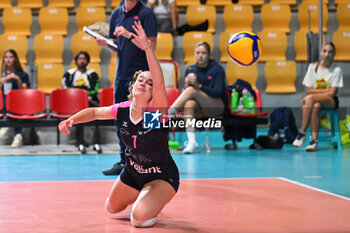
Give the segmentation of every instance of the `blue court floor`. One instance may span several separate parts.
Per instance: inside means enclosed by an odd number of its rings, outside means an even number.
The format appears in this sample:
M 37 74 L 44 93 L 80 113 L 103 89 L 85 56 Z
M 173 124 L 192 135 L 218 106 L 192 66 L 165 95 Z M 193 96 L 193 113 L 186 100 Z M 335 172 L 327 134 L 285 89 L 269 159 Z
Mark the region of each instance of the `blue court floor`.
M 338 195 L 350 198 L 350 148 L 345 148 L 341 151 L 334 150 L 327 142 L 320 142 L 320 151 L 306 153 L 303 148 L 295 148 L 288 144 L 280 150 L 271 150 L 266 149 L 262 151 L 250 150 L 249 146 L 252 141 L 248 140 L 238 143 L 239 149 L 234 151 L 227 151 L 223 149 L 223 142 L 216 132 L 210 132 L 212 147 L 211 153 L 205 153 L 202 149 L 198 154 L 186 155 L 178 151 L 173 151 L 172 155 L 179 168 L 181 179 L 240 178 L 281 177 Z M 114 180 L 117 176 L 104 176 L 101 171 L 119 161 L 119 154 L 69 154 L 45 155 L 0 155 L 0 182 L 43 181 L 69 181 L 92 180 Z M 203 141 L 200 136 L 198 141 Z

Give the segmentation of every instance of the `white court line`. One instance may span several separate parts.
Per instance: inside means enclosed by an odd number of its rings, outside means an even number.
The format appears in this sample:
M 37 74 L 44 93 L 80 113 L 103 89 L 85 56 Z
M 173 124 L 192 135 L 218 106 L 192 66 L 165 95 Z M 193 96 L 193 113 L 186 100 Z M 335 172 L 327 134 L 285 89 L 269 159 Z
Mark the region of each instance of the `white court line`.
M 292 183 L 311 189 L 317 191 L 333 196 L 338 197 L 344 199 L 348 201 L 350 201 L 350 198 L 340 195 L 327 191 L 317 188 L 311 186 L 295 181 L 282 177 L 276 177 L 279 179 Z
M 279 177 L 244 177 L 240 178 L 236 177 L 231 178 L 229 177 L 221 177 L 219 178 L 181 178 L 180 181 L 183 180 L 225 180 L 242 179 L 279 179 Z
M 305 179 L 317 179 L 322 178 L 322 176 L 304 176 Z

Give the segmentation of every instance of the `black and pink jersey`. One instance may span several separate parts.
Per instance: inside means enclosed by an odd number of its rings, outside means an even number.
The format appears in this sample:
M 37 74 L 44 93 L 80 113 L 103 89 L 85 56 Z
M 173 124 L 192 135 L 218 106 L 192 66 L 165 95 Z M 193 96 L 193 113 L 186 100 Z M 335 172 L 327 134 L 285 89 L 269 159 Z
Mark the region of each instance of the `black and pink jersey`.
M 135 122 L 131 118 L 131 110 L 132 100 L 113 105 L 111 112 L 117 121 L 118 126 L 120 130 L 121 139 L 122 139 L 127 148 L 125 152 L 126 158 L 126 169 L 130 172 L 140 174 L 142 178 L 146 178 L 147 180 L 158 179 L 163 179 L 174 185 L 169 180 L 169 179 L 175 182 L 178 181 L 178 171 L 175 163 L 171 156 L 168 146 L 168 129 L 161 128 L 159 129 L 143 129 L 143 119 L 141 118 Z

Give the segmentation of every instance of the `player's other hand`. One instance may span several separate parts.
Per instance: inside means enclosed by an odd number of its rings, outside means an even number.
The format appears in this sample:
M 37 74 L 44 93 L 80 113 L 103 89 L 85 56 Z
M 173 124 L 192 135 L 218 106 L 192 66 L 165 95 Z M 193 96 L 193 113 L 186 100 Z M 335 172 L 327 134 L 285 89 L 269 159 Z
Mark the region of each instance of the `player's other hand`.
M 136 34 L 132 33 L 132 36 L 138 41 L 140 45 L 142 50 L 146 50 L 151 44 L 149 43 L 151 43 L 148 39 L 142 26 L 140 22 L 138 21 L 137 20 L 133 26 L 132 24 L 133 29 L 135 30 Z
M 72 127 L 74 123 L 75 122 L 71 119 L 68 119 L 60 122 L 58 127 L 61 133 L 65 134 L 69 134 L 70 132 L 70 130 L 68 128 Z

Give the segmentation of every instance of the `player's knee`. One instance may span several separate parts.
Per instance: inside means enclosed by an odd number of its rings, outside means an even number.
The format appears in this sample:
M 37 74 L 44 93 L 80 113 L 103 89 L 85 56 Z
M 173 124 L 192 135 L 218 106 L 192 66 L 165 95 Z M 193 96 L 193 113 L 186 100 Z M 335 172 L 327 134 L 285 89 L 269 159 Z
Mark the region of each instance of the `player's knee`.
M 109 198 L 107 198 L 105 202 L 105 207 L 106 211 L 108 211 L 110 213 L 114 213 L 110 207 L 110 205 Z
M 131 213 L 130 219 L 132 226 L 141 228 L 152 227 L 157 221 L 157 216 L 155 217 L 144 220 L 139 220 L 135 219 L 134 215 L 134 211 L 133 213 Z M 143 217 L 139 218 L 142 219 L 142 218 Z
M 123 210 L 125 208 L 120 209 L 120 208 L 113 207 L 113 204 L 112 206 L 109 200 L 109 199 L 108 197 L 105 203 L 105 207 L 106 211 L 108 211 L 110 213 L 117 213 Z

